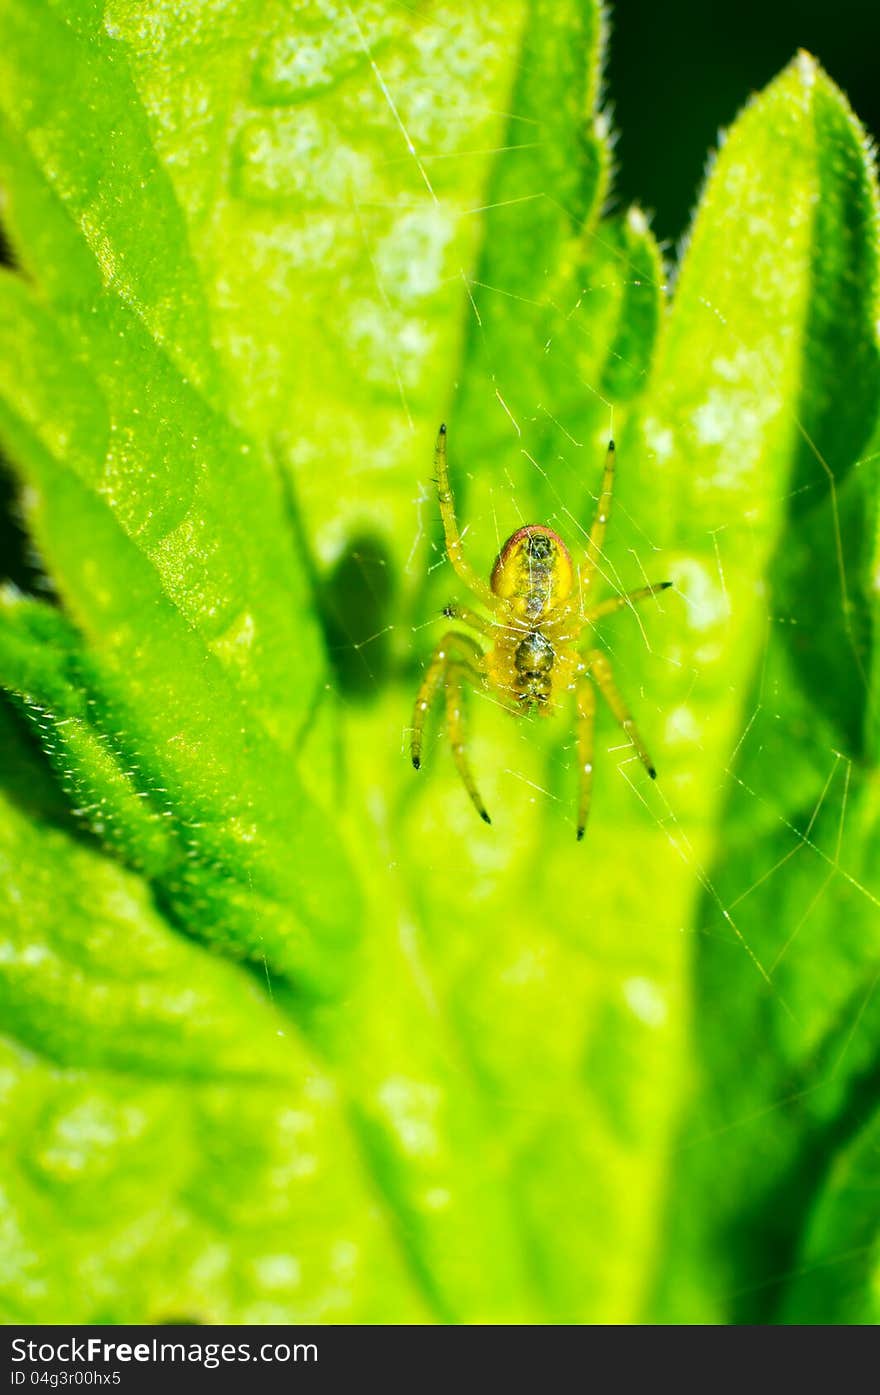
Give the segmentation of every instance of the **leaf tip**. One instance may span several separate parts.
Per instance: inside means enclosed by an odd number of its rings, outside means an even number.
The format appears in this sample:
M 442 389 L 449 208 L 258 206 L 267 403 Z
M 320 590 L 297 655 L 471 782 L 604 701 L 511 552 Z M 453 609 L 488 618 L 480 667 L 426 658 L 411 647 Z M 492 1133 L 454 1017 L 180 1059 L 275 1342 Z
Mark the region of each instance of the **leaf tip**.
M 645 236 L 649 230 L 649 224 L 647 216 L 640 206 L 632 204 L 627 211 L 626 218 L 627 227 L 630 231 L 639 236 Z
M 820 65 L 815 57 L 805 49 L 801 48 L 797 52 L 792 64 L 793 67 L 799 75 L 805 87 L 814 85 L 820 70 Z

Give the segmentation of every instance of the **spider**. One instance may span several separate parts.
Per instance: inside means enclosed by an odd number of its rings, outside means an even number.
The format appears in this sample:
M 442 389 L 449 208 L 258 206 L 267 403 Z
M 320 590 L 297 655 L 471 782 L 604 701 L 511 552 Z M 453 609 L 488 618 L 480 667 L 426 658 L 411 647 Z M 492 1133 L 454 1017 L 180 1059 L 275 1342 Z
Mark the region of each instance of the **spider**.
M 465 683 L 495 695 L 509 711 L 553 713 L 568 693 L 574 693 L 579 769 L 578 841 L 583 837 L 591 805 L 596 687 L 633 744 L 637 756 L 653 780 L 656 770 L 633 720 L 616 687 L 608 658 L 601 649 L 579 647 L 583 637 L 591 638 L 596 621 L 624 607 L 657 594 L 673 584 L 664 581 L 588 605 L 596 577 L 610 509 L 615 467 L 615 445 L 609 442 L 598 504 L 583 556 L 576 571 L 566 545 L 552 529 L 539 523 L 520 527 L 505 542 L 495 562 L 488 585 L 465 557 L 448 476 L 446 426 L 440 426 L 435 449 L 436 483 L 448 557 L 457 574 L 493 618 L 453 602 L 442 613 L 480 635 L 492 645 L 485 650 L 472 636 L 450 629 L 433 652 L 416 699 L 412 726 L 411 756 L 414 769 L 420 769 L 425 719 L 441 687 L 445 690 L 446 720 L 455 764 L 476 811 L 487 824 L 492 823 L 476 785 L 465 750 L 463 695 Z

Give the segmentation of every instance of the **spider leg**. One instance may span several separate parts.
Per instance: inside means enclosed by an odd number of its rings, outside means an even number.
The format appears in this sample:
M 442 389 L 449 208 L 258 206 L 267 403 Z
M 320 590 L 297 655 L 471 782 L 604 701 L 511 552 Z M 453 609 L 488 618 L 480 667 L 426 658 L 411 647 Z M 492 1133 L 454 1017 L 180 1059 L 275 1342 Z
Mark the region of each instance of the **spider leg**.
M 654 596 L 674 585 L 669 581 L 665 582 L 644 586 L 625 594 L 621 594 L 604 600 L 594 607 L 587 609 L 584 617 L 588 624 L 617 611 L 628 605 L 633 605 L 643 600 Z
M 452 662 L 447 668 L 446 689 L 446 716 L 453 758 L 468 795 L 481 818 L 486 824 L 491 824 L 491 820 L 477 788 L 465 750 L 465 728 L 463 712 L 463 697 L 462 676 L 469 671 L 469 666 Z
M 424 727 L 428 712 L 445 677 L 450 647 L 454 647 L 463 637 L 453 632 L 448 632 L 436 647 L 426 670 L 415 700 L 411 732 L 411 757 L 413 765 L 416 770 L 420 769 Z
M 432 656 L 416 699 L 412 728 L 411 753 L 413 767 L 420 769 L 424 727 L 428 711 L 441 686 L 445 686 L 446 702 L 446 720 L 454 760 L 465 788 L 481 818 L 487 823 L 491 821 L 478 791 L 465 753 L 465 730 L 463 712 L 463 678 L 480 683 L 483 677 L 480 665 L 484 656 L 478 645 L 467 636 L 450 631 L 443 638 Z
M 630 739 L 641 762 L 652 779 L 656 779 L 656 770 L 630 713 L 618 692 L 613 676 L 611 666 L 605 654 L 600 650 L 594 650 L 586 655 L 587 673 L 591 674 L 612 713 Z
M 444 606 L 443 614 L 447 617 L 457 620 L 487 637 L 493 637 L 496 627 L 493 622 L 468 607 L 453 603 Z
M 435 448 L 435 465 L 439 504 L 444 530 L 447 554 L 454 569 L 467 586 L 485 603 L 491 605 L 495 599 L 490 587 L 474 570 L 464 554 L 462 541 L 456 517 L 454 501 L 449 482 L 445 424 L 440 425 Z
M 609 516 L 613 490 L 615 466 L 615 445 L 613 440 L 609 442 L 601 487 L 597 506 L 586 545 L 586 555 L 578 570 L 579 588 L 582 596 L 587 595 L 597 572 Z
M 577 832 L 578 842 L 583 838 L 591 804 L 593 775 L 593 757 L 596 702 L 595 688 L 586 673 L 579 680 L 576 693 L 577 711 L 577 738 L 579 769 L 579 798 Z

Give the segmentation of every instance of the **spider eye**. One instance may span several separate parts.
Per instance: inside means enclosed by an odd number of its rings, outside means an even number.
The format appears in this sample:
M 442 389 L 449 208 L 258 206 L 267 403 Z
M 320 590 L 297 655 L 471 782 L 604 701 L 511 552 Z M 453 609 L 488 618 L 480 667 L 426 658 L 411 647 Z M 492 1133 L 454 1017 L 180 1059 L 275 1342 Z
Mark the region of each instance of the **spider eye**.
M 550 538 L 544 535 L 533 535 L 528 538 L 527 547 L 527 551 L 530 558 L 537 561 L 543 561 L 550 557 L 552 550 L 552 542 Z

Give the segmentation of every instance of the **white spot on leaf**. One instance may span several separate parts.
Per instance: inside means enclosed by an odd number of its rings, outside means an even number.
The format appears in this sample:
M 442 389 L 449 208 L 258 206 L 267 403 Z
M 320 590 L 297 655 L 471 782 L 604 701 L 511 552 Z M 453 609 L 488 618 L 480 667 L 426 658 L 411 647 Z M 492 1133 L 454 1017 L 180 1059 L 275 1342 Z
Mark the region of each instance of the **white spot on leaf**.
M 656 1028 L 662 1026 L 666 1020 L 668 1011 L 665 995 L 661 989 L 651 980 L 641 977 L 635 977 L 626 981 L 623 986 L 624 995 L 630 1009 L 637 1018 L 648 1026 Z

